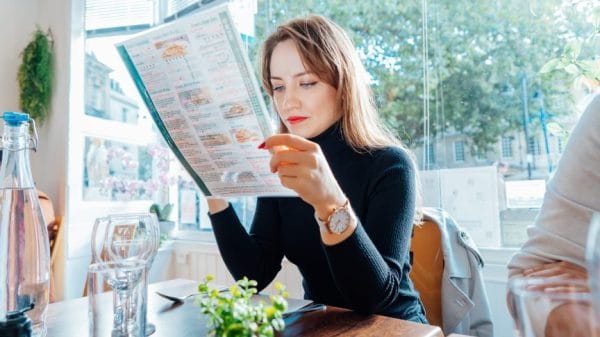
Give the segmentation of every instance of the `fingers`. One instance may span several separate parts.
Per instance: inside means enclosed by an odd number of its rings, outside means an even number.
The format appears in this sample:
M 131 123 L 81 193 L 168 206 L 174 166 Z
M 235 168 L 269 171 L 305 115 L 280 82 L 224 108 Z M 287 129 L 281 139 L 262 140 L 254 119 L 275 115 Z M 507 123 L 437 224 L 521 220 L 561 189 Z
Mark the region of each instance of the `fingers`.
M 583 279 L 587 279 L 587 272 L 585 268 L 579 266 L 569 262 L 563 261 L 558 262 L 549 263 L 527 269 L 523 271 L 523 275 L 527 277 L 545 277 L 564 276 L 574 278 Z
M 270 149 L 271 147 L 278 146 L 286 146 L 294 149 L 298 151 L 313 151 L 317 150 L 318 146 L 317 144 L 303 138 L 299 136 L 291 134 L 277 134 L 267 138 L 264 143 L 264 148 Z
M 284 150 L 282 151 L 278 151 L 273 154 L 270 161 L 270 167 L 272 173 L 278 172 L 281 167 L 288 166 L 301 166 L 313 169 L 317 167 L 317 159 L 315 155 L 311 152 L 303 152 L 292 150 Z
M 574 293 L 587 292 L 591 292 L 590 288 L 586 285 L 572 284 L 566 286 L 564 282 L 558 281 L 556 282 L 549 283 L 542 285 L 534 285 L 527 287 L 527 290 L 532 291 L 536 291 L 550 293 Z

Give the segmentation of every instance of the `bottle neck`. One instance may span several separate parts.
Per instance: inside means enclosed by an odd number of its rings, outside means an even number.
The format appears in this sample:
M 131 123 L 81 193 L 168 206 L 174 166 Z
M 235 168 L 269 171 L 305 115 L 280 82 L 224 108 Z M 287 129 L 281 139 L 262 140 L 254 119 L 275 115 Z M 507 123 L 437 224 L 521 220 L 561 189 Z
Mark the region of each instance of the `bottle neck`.
M 4 125 L 4 133 L 2 139 L 2 162 L 0 168 L 0 187 L 5 188 L 30 188 L 34 187 L 30 166 L 29 152 L 30 146 L 29 128 L 28 123 L 23 123 L 17 126 Z

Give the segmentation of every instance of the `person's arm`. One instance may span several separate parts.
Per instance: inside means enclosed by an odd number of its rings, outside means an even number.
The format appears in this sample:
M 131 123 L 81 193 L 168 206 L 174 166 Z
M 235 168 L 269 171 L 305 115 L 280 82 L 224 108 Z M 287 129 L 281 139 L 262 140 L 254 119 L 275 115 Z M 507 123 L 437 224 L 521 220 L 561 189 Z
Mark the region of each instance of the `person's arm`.
M 380 312 L 394 302 L 402 295 L 401 280 L 409 276 L 403 268 L 408 255 L 415 210 L 416 191 L 415 186 L 415 169 L 407 154 L 399 150 L 394 152 L 387 151 L 373 161 L 372 171 L 378 172 L 371 182 L 368 193 L 368 203 L 365 215 L 352 235 L 344 241 L 335 245 L 325 247 L 331 269 L 339 289 L 355 310 L 369 313 Z
M 399 149 L 386 149 L 378 152 L 369 168 L 370 182 L 367 199 L 368 203 L 364 219 L 353 219 L 357 222 L 345 231 L 350 235 L 343 235 L 333 242 L 328 241 L 326 235 L 322 237 L 330 268 L 338 288 L 353 310 L 370 313 L 380 312 L 402 296 L 401 281 L 406 276 L 404 266 L 407 258 L 414 215 L 416 194 L 415 185 L 415 168 L 407 153 Z M 328 215 L 331 209 L 338 207 L 345 201 L 345 196 L 320 149 L 319 145 L 297 136 L 289 134 L 280 134 L 269 137 L 261 147 L 270 150 L 274 147 L 284 145 L 289 149 L 274 151 L 271 161 L 271 172 L 277 172 L 283 185 L 296 191 L 300 197 L 314 208 L 317 216 L 322 219 Z
M 600 323 L 595 319 L 596 315 L 592 307 L 589 303 L 575 302 L 563 303 L 557 306 L 549 313 L 544 332 L 544 337 L 569 337 L 592 336 L 596 336 L 600 335 Z
M 229 205 L 229 204 L 226 199 L 216 198 L 208 198 L 207 201 L 209 212 L 209 214 L 215 214 L 220 212 L 226 209 Z
M 229 271 L 237 281 L 245 276 L 258 282 L 257 290 L 262 290 L 271 282 L 281 268 L 281 263 L 283 255 L 279 237 L 280 221 L 275 199 L 267 198 L 258 198 L 254 219 L 249 234 L 241 223 L 232 206 L 228 205 L 219 212 L 209 214 L 220 253 Z M 212 205 L 218 210 L 224 205 Z

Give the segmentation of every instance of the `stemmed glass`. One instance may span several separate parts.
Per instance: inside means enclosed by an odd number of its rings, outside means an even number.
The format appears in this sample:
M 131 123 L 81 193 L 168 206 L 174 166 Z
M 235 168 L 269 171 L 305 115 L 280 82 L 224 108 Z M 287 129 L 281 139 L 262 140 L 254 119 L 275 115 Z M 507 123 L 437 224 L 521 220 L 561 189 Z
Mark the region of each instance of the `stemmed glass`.
M 90 322 L 90 336 L 95 337 L 106 336 L 105 328 L 107 321 L 98 303 L 102 301 L 100 295 L 110 287 L 113 291 L 112 327 L 110 331 L 110 337 L 141 337 L 145 335 L 145 325 L 143 313 L 144 309 L 139 302 L 131 301 L 129 295 L 136 291 L 139 291 L 143 281 L 145 272 L 145 262 L 141 260 L 127 260 L 118 262 L 102 262 L 89 264 L 87 280 Z
M 92 262 L 105 262 L 110 261 L 117 262 L 135 260 L 141 260 L 145 262 L 145 270 L 143 282 L 141 289 L 143 305 L 146 306 L 147 292 L 147 280 L 149 271 L 157 252 L 160 241 L 160 233 L 158 221 L 154 213 L 132 213 L 130 214 L 118 214 L 96 219 L 92 233 Z M 146 323 L 146 335 L 152 334 L 156 329 L 153 323 Z M 138 298 L 128 292 L 126 301 L 135 300 Z M 136 314 L 133 312 L 126 312 L 127 318 Z M 116 292 L 115 296 L 124 296 L 124 294 Z M 142 321 L 147 321 L 145 316 Z M 131 308 L 136 305 L 128 305 Z

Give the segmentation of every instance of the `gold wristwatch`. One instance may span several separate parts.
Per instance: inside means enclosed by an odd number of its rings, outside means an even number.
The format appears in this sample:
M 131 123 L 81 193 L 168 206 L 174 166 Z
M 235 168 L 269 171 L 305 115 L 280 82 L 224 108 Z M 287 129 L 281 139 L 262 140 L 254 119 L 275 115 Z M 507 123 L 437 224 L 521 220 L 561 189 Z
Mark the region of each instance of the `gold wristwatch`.
M 345 203 L 341 206 L 334 209 L 330 214 L 326 220 L 321 220 L 315 211 L 315 218 L 321 229 L 324 229 L 333 234 L 341 234 L 350 226 L 353 216 L 349 207 L 349 200 L 347 199 Z

